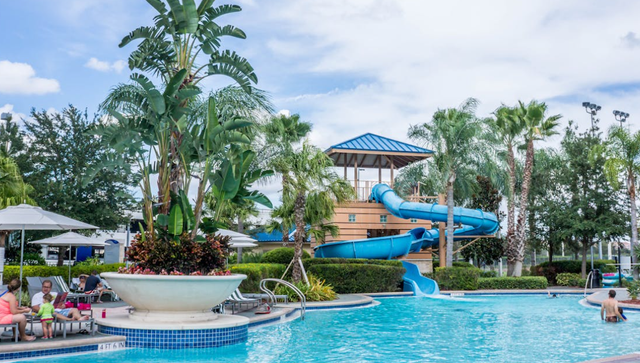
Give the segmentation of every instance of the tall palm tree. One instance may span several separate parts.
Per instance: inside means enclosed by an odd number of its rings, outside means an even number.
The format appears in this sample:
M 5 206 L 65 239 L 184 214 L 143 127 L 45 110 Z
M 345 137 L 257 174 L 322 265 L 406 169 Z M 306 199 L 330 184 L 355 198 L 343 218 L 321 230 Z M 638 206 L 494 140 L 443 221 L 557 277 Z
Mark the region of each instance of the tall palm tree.
M 29 195 L 35 190 L 28 184 L 24 183 L 21 175 L 16 163 L 10 157 L 0 156 L 0 209 L 3 209 L 7 207 L 24 203 L 35 205 L 34 201 Z M 4 248 L 6 237 L 11 231 L 0 231 L 0 248 Z
M 561 115 L 553 115 L 546 118 L 547 108 L 547 104 L 532 100 L 526 105 L 520 101 L 513 111 L 517 122 L 519 123 L 518 128 L 522 128 L 523 136 L 526 147 L 525 161 L 520 199 L 520 209 L 518 214 L 515 241 L 513 245 L 513 258 L 512 263 L 508 265 L 508 276 L 521 276 L 522 264 L 524 258 L 524 254 L 526 239 L 526 221 L 528 204 L 528 200 L 534 157 L 534 141 L 543 140 L 550 136 L 558 133 L 556 130 L 558 126 Z
M 168 201 L 170 193 L 178 194 L 189 181 L 189 168 L 181 151 L 184 143 L 189 143 L 184 117 L 191 112 L 189 106 L 200 92 L 197 86 L 204 79 L 213 75 L 224 75 L 234 80 L 245 92 L 250 93 L 257 78 L 250 63 L 234 51 L 221 49 L 222 40 L 227 37 L 243 39 L 247 37 L 242 30 L 230 25 L 221 25 L 217 23 L 222 16 L 241 11 L 238 5 L 226 4 L 214 7 L 214 0 L 202 0 L 197 7 L 194 0 L 159 0 L 146 0 L 157 12 L 152 26 L 143 26 L 134 30 L 122 39 L 118 47 L 124 47 L 134 41 L 141 40 L 128 58 L 129 69 L 149 73 L 160 79 L 165 89 L 162 93 L 143 75 L 134 73 L 131 78 L 138 85 L 120 85 L 115 88 L 103 106 L 117 119 L 124 118 L 116 114 L 116 109 L 132 118 L 147 113 L 143 117 L 160 119 L 155 129 L 158 147 L 169 152 L 158 154 L 156 166 L 158 177 L 159 210 L 161 214 L 168 214 L 171 205 Z M 153 113 L 143 110 L 147 105 L 151 106 Z M 166 97 L 177 99 L 170 105 Z M 140 87 L 145 91 L 141 98 Z M 174 108 L 170 113 L 168 107 Z
M 272 164 L 277 173 L 281 174 L 287 182 L 283 186 L 283 204 L 293 205 L 293 213 L 295 228 L 294 262 L 302 258 L 302 250 L 305 234 L 305 218 L 307 201 L 309 197 L 318 193 L 322 194 L 323 203 L 340 204 L 352 199 L 354 191 L 350 184 L 333 172 L 333 162 L 323 151 L 305 141 L 301 148 L 288 155 L 283 155 L 273 160 Z M 292 274 L 293 282 L 300 282 L 302 277 L 302 270 L 298 263 L 294 263 Z M 323 214 L 326 215 L 326 208 L 323 208 Z
M 514 263 L 517 255 L 514 241 L 515 233 L 515 205 L 514 200 L 516 196 L 516 162 L 514 149 L 517 145 L 524 127 L 515 116 L 515 110 L 511 108 L 503 105 L 494 112 L 495 119 L 488 119 L 489 124 L 489 128 L 493 131 L 497 141 L 505 147 L 508 185 L 507 192 L 507 231 L 506 235 L 508 260 L 510 264 Z
M 454 224 L 453 219 L 454 197 L 454 185 L 458 177 L 464 176 L 465 179 L 469 179 L 469 185 L 474 184 L 478 166 L 483 164 L 488 152 L 487 144 L 482 141 L 484 134 L 483 122 L 476 117 L 475 113 L 478 102 L 475 98 L 468 98 L 458 108 L 440 109 L 434 113 L 431 121 L 426 123 L 412 126 L 408 133 L 410 138 L 427 144 L 436 153 L 431 162 L 442 178 L 441 185 L 446 189 L 448 210 L 447 225 L 446 267 L 452 266 Z
M 607 141 L 604 145 L 594 148 L 594 152 L 604 153 L 606 160 L 604 165 L 606 178 L 615 190 L 620 189 L 620 175 L 623 174 L 626 180 L 627 194 L 629 198 L 631 225 L 631 237 L 630 241 L 631 261 L 633 268 L 634 279 L 638 279 L 638 268 L 632 264 L 637 262 L 636 249 L 638 242 L 637 219 L 636 190 L 636 177 L 640 171 L 640 131 L 633 134 L 624 128 L 619 126 L 614 126 L 609 130 Z

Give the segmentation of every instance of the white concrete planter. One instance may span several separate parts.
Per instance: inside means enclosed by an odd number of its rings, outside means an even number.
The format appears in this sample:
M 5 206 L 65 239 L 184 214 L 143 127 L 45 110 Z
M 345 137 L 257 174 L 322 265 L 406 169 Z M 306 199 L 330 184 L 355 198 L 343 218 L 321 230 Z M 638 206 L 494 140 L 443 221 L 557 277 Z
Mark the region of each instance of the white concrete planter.
M 202 322 L 214 320 L 218 317 L 211 312 L 211 308 L 221 303 L 227 299 L 247 276 L 242 274 L 235 274 L 228 276 L 183 276 L 122 274 L 111 272 L 101 274 L 120 298 L 135 308 L 129 319 L 153 323 L 168 322 Z

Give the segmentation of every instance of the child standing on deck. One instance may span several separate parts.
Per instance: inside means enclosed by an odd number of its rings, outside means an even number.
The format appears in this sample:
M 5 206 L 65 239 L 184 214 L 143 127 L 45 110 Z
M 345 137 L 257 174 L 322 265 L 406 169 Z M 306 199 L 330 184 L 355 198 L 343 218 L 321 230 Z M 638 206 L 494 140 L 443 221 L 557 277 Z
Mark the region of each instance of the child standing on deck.
M 42 328 L 43 330 L 43 339 L 53 339 L 52 329 L 51 325 L 53 321 L 54 306 L 52 304 L 53 298 L 51 294 L 45 294 L 43 297 L 43 302 L 37 315 L 41 317 Z

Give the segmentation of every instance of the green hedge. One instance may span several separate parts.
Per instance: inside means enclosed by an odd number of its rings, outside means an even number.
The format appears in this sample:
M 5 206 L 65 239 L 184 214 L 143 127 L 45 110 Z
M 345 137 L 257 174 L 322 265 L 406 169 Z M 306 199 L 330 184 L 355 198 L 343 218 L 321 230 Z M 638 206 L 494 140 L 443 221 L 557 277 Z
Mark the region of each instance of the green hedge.
M 481 270 L 476 268 L 460 267 L 437 267 L 435 274 L 435 279 L 441 290 L 478 290 L 478 280 Z
M 553 285 L 557 284 L 556 277 L 558 274 L 565 273 L 581 273 L 582 264 L 582 260 L 571 260 L 569 261 L 554 261 L 551 265 L 547 262 L 544 262 L 532 268 L 532 274 L 536 276 L 543 276 L 547 278 L 549 284 Z M 615 266 L 606 265 L 616 263 L 612 260 L 594 260 L 594 268 L 599 269 L 602 273 L 615 272 Z M 587 273 L 590 272 L 590 261 L 587 262 Z
M 452 263 L 452 267 L 472 268 L 474 268 L 476 267 L 472 264 L 468 262 L 460 261 L 453 261 Z
M 27 282 L 24 277 L 39 277 L 60 276 L 67 277 L 69 273 L 69 269 L 68 266 L 23 266 L 23 286 L 27 286 Z M 125 267 L 125 264 L 121 263 L 119 264 L 95 265 L 80 265 L 72 266 L 71 271 L 71 277 L 77 277 L 81 274 L 85 274 L 89 275 L 95 269 L 98 273 L 107 272 L 115 272 L 121 267 Z M 8 284 L 13 279 L 19 277 L 19 266 L 4 266 L 3 284 Z
M 252 293 L 260 292 L 259 285 L 260 281 L 265 278 L 281 278 L 287 265 L 281 264 L 253 263 L 248 263 L 246 264 L 238 264 L 230 266 L 231 273 L 238 273 L 247 275 L 247 279 L 243 280 L 239 287 L 241 292 Z
M 294 248 L 290 247 L 281 247 L 267 252 L 262 255 L 261 261 L 262 263 L 281 264 L 288 265 L 294 257 Z M 302 256 L 303 260 L 311 257 L 308 252 L 302 250 Z
M 356 264 L 377 265 L 397 267 L 402 267 L 402 262 L 397 260 L 387 260 L 365 259 L 357 259 L 335 258 L 312 258 L 310 259 L 304 259 L 303 264 L 307 270 L 309 268 L 312 266 L 322 264 Z
M 528 277 L 510 277 L 488 278 L 478 278 L 478 288 L 481 289 L 546 289 L 548 285 L 547 279 L 541 276 L 532 276 Z
M 359 263 L 337 264 L 318 263 L 305 267 L 307 272 L 314 275 L 318 278 L 325 281 L 325 283 L 331 285 L 336 293 L 346 294 L 349 293 L 366 293 L 385 292 L 402 291 L 403 282 L 402 278 L 405 272 L 404 267 L 390 265 L 369 263 L 371 264 Z

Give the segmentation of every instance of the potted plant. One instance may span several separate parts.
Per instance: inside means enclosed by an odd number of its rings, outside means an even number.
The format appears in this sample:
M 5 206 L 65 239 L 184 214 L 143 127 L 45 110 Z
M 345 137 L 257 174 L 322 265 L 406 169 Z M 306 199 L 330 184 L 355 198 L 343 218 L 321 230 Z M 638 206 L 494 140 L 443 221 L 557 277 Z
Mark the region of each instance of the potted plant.
M 100 168 L 123 169 L 138 174 L 142 197 L 145 228 L 135 237 L 127 257 L 134 265 L 117 273 L 107 273 L 102 275 L 121 298 L 136 308 L 132 318 L 159 321 L 215 319 L 209 309 L 225 300 L 247 276 L 230 274 L 225 268 L 227 241 L 214 233 L 220 225 L 220 212 L 230 204 L 249 200 L 271 207 L 270 201 L 259 192 L 249 190 L 253 182 L 273 173 L 254 167 L 255 152 L 250 148 L 253 122 L 249 117 L 268 108 L 262 94 L 251 87 L 257 80 L 250 63 L 233 51 L 220 49 L 221 39 L 226 36 L 245 38 L 244 32 L 230 25 L 221 26 L 216 23 L 218 17 L 241 10 L 235 5 L 213 6 L 213 1 L 204 0 L 195 8 L 191 2 L 168 1 L 169 10 L 163 0 L 148 1 L 157 12 L 153 26 L 137 28 L 122 40 L 120 48 L 136 40 L 142 40 L 129 58 L 130 69 L 151 73 L 163 83 L 158 87 L 145 75 L 136 72 L 131 75 L 132 84 L 116 86 L 101 106 L 114 121 L 97 127 L 95 131 L 119 155 L 116 159 L 104 160 Z M 215 74 L 230 76 L 240 87 L 228 87 L 204 99 L 198 97 L 203 92 L 197 85 L 201 80 Z M 210 219 L 203 218 L 205 197 L 214 214 Z M 197 183 L 193 208 L 188 197 L 192 182 Z

